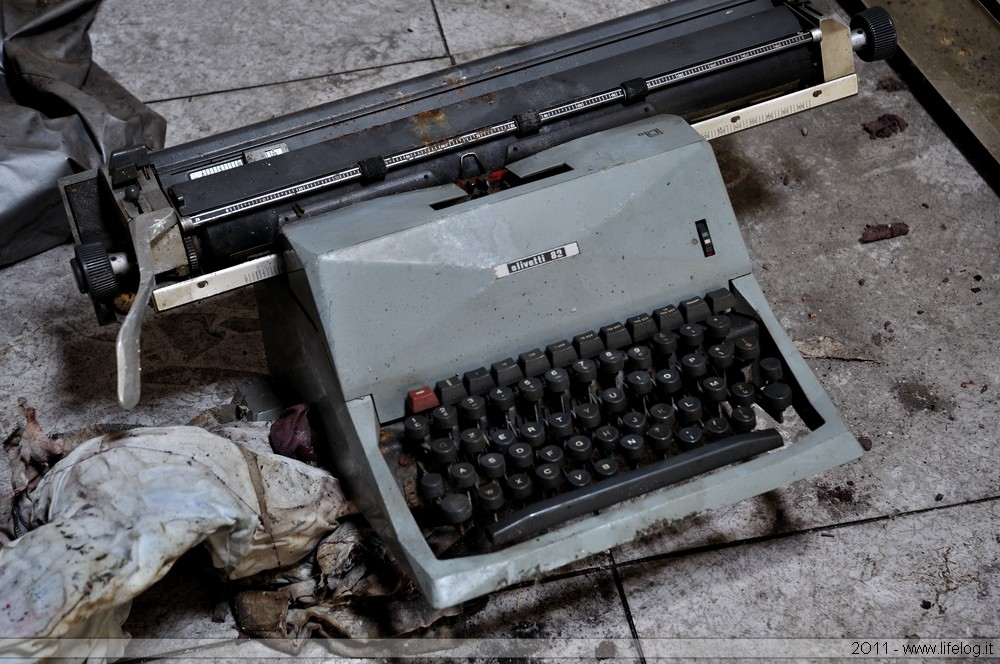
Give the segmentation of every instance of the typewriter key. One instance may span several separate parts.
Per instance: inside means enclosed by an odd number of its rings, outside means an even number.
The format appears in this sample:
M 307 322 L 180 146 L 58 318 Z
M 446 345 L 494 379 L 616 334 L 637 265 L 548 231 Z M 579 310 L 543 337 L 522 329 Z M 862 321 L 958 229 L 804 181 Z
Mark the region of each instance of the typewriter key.
M 573 488 L 582 488 L 589 485 L 592 481 L 590 473 L 583 469 L 575 469 L 566 473 L 567 483 Z
M 512 499 L 523 500 L 531 497 L 533 490 L 533 485 L 530 476 L 525 473 L 517 473 L 507 477 L 505 481 L 508 493 Z
M 565 444 L 565 455 L 571 462 L 578 463 L 585 461 L 590 458 L 593 448 L 590 439 L 585 436 L 577 435 L 569 438 Z
M 506 466 L 504 456 L 497 452 L 490 452 L 479 457 L 479 464 L 481 476 L 488 479 L 497 479 L 503 477 L 506 472 Z
M 497 482 L 493 481 L 484 484 L 477 487 L 477 495 L 479 504 L 484 509 L 488 511 L 494 512 L 502 508 L 504 504 L 504 497 L 500 486 Z
M 753 409 L 748 406 L 737 406 L 732 409 L 730 417 L 733 430 L 737 433 L 744 433 L 752 431 L 756 425 L 756 415 Z
M 441 498 L 440 507 L 446 521 L 453 525 L 460 525 L 472 517 L 472 508 L 471 501 L 467 495 L 451 493 Z

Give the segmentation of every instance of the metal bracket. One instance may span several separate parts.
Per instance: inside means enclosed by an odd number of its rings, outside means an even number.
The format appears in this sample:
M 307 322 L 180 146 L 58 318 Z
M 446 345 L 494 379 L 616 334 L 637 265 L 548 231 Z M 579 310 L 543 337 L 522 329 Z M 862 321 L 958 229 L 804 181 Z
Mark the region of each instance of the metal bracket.
M 819 27 L 823 34 L 823 38 L 820 43 L 824 80 L 831 81 L 854 73 L 854 51 L 851 38 L 850 28 L 834 18 L 828 16 L 821 19 Z
M 854 73 L 847 76 L 753 105 L 736 111 L 693 123 L 692 127 L 706 139 L 711 140 L 747 129 L 857 94 L 858 90 L 858 79 Z
M 161 287 L 152 292 L 155 309 L 159 312 L 200 300 L 276 276 L 285 272 L 284 260 L 280 254 L 270 254 L 220 270 Z
M 151 247 L 155 241 L 178 223 L 176 210 L 169 208 L 156 210 L 139 215 L 129 220 L 128 225 L 134 248 L 139 272 L 139 284 L 135 299 L 118 333 L 116 345 L 118 401 L 124 409 L 132 409 L 139 401 L 141 385 L 140 343 L 142 321 L 153 291 L 155 277 Z

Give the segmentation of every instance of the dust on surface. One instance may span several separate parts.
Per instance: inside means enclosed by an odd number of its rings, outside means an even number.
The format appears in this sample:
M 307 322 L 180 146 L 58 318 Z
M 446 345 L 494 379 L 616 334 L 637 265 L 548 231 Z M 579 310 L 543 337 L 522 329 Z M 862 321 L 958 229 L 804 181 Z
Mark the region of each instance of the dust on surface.
M 941 412 L 951 416 L 953 406 L 938 395 L 928 386 L 919 380 L 915 379 L 908 379 L 899 382 L 895 389 L 897 397 L 907 413 L 914 414 L 922 411 Z

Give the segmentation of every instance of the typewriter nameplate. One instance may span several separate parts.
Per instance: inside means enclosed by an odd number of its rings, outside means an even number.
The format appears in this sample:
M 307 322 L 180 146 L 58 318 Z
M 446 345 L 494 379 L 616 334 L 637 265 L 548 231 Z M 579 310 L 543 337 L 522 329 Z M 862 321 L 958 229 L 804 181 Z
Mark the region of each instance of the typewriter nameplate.
M 579 255 L 580 250 L 576 241 L 551 249 L 520 258 L 514 261 L 494 266 L 493 271 L 497 279 L 509 276 L 522 271 L 574 256 Z

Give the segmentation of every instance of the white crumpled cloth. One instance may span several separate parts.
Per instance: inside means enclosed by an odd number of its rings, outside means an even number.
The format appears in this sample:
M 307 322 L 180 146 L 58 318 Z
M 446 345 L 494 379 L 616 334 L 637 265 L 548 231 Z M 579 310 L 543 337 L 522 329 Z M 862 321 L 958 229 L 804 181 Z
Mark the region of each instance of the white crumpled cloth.
M 337 527 L 337 519 L 350 509 L 337 480 L 325 471 L 272 453 L 247 449 L 197 427 L 163 427 L 108 434 L 82 444 L 52 468 L 22 502 L 19 513 L 32 530 L 0 550 L 0 636 L 3 654 L 33 659 L 57 655 L 96 660 L 121 656 L 126 641 L 122 628 L 131 600 L 164 576 L 181 554 L 202 543 L 210 550 L 214 564 L 233 580 L 295 563 L 311 553 L 321 539 Z M 75 643 L 77 650 L 68 652 L 66 643 Z

